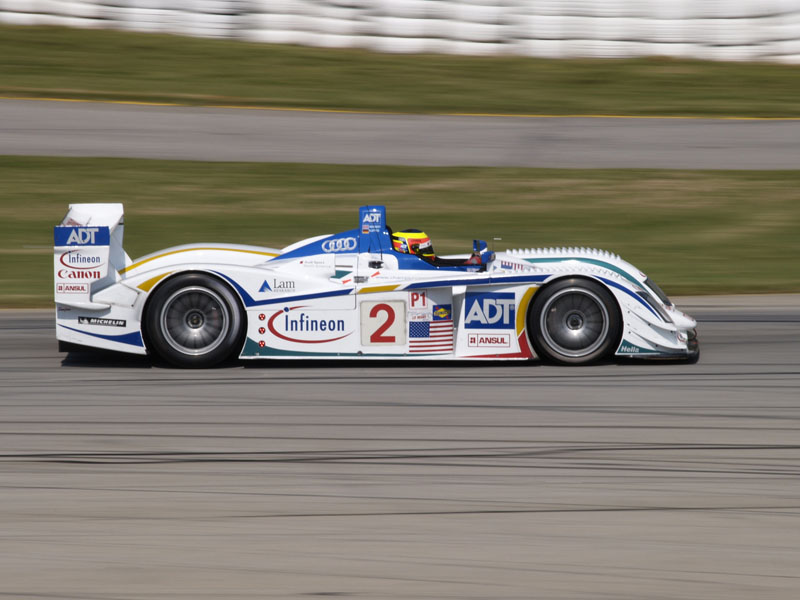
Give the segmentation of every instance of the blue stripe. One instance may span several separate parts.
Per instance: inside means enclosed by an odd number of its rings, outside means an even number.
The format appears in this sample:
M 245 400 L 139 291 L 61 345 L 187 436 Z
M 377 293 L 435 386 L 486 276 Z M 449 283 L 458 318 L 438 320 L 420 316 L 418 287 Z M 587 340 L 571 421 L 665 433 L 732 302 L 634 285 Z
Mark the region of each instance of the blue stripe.
M 58 325 L 72 331 L 84 334 L 114 342 L 126 344 L 140 347 L 144 347 L 142 337 L 139 331 L 126 334 L 116 335 L 107 335 L 84 331 L 61 324 Z
M 602 281 L 608 285 L 616 288 L 624 292 L 634 298 L 654 315 L 661 321 L 665 321 L 652 307 L 637 294 L 629 290 L 623 286 L 611 280 L 600 277 L 597 278 Z
M 239 293 L 246 307 L 252 307 L 300 301 L 304 300 L 347 295 L 352 293 L 352 288 L 316 293 L 312 294 L 285 296 L 263 300 L 256 300 L 243 288 L 235 281 L 222 273 L 214 271 L 214 273 L 222 277 L 230 283 Z
M 615 272 L 635 285 L 640 285 L 637 280 L 624 270 L 608 262 L 596 259 L 580 257 L 572 257 L 569 256 L 561 258 L 525 258 L 526 261 L 532 263 L 554 263 L 570 261 L 577 261 L 599 266 L 610 271 Z
M 443 280 L 415 283 L 406 286 L 404 289 L 422 289 L 436 287 L 442 287 L 466 285 L 466 286 L 483 285 L 490 285 L 504 283 L 541 283 L 552 275 L 521 275 L 519 276 L 489 277 L 478 279 Z

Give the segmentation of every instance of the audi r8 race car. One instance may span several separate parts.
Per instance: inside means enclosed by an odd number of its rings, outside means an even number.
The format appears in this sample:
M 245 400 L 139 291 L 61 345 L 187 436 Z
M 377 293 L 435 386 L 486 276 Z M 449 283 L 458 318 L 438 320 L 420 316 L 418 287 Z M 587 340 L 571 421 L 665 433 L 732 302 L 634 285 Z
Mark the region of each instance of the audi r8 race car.
M 609 252 L 584 248 L 517 249 L 494 253 L 482 240 L 474 240 L 472 254 L 437 257 L 427 236 L 419 230 L 393 231 L 388 227 L 384 206 L 364 206 L 359 209 L 357 227 L 344 232 L 305 239 L 281 249 L 229 244 L 196 244 L 173 247 L 132 261 L 123 249 L 123 208 L 121 204 L 73 204 L 54 234 L 56 328 L 61 351 L 81 346 L 138 354 L 151 354 L 179 367 L 210 367 L 230 357 L 277 359 L 331 358 L 544 360 L 564 364 L 584 364 L 615 356 L 696 360 L 699 354 L 695 320 L 676 309 L 659 287 L 636 268 Z

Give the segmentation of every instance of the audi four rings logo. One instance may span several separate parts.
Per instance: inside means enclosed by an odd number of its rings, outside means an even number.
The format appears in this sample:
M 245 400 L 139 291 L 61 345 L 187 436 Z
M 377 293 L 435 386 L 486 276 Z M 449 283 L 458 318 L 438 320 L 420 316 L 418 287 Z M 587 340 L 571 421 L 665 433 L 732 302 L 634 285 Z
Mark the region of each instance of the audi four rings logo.
M 345 238 L 338 238 L 326 240 L 321 245 L 322 250 L 327 253 L 336 252 L 346 252 L 355 250 L 357 247 L 357 239 L 353 237 L 349 237 Z

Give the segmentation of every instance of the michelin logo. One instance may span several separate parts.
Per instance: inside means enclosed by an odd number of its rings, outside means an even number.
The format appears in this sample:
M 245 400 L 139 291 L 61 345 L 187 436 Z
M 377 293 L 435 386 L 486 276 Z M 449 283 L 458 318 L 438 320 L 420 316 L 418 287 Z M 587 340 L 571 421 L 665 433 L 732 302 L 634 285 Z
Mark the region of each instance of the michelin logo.
M 515 296 L 514 292 L 480 293 L 467 292 L 465 300 L 465 316 L 464 325 L 466 329 L 514 329 L 516 320 L 515 315 Z

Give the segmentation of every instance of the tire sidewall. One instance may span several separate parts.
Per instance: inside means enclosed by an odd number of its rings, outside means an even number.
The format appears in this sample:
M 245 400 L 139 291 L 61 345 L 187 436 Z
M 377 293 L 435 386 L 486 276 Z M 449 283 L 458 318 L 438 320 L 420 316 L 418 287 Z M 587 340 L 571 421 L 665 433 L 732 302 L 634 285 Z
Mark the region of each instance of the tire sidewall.
M 193 368 L 206 368 L 214 366 L 232 357 L 242 346 L 245 329 L 245 317 L 239 300 L 231 289 L 224 283 L 215 277 L 201 273 L 187 273 L 174 276 L 159 285 L 149 299 L 145 309 L 145 334 L 148 344 L 155 355 L 173 366 Z M 209 352 L 197 355 L 182 353 L 169 344 L 161 327 L 160 318 L 164 305 L 171 296 L 182 289 L 203 288 L 214 292 L 226 305 L 230 318 L 230 325 L 220 344 Z
M 608 357 L 613 353 L 621 338 L 622 320 L 618 304 L 612 293 L 605 287 L 594 280 L 582 278 L 569 278 L 555 281 L 544 288 L 537 293 L 528 315 L 527 324 L 529 338 L 537 354 L 541 359 L 551 362 L 568 365 L 579 365 L 593 363 Z M 541 321 L 542 311 L 549 300 L 560 291 L 571 287 L 582 288 L 598 296 L 605 306 L 608 317 L 608 329 L 605 339 L 601 345 L 589 354 L 579 357 L 573 357 L 562 354 L 548 344 L 539 325 Z

